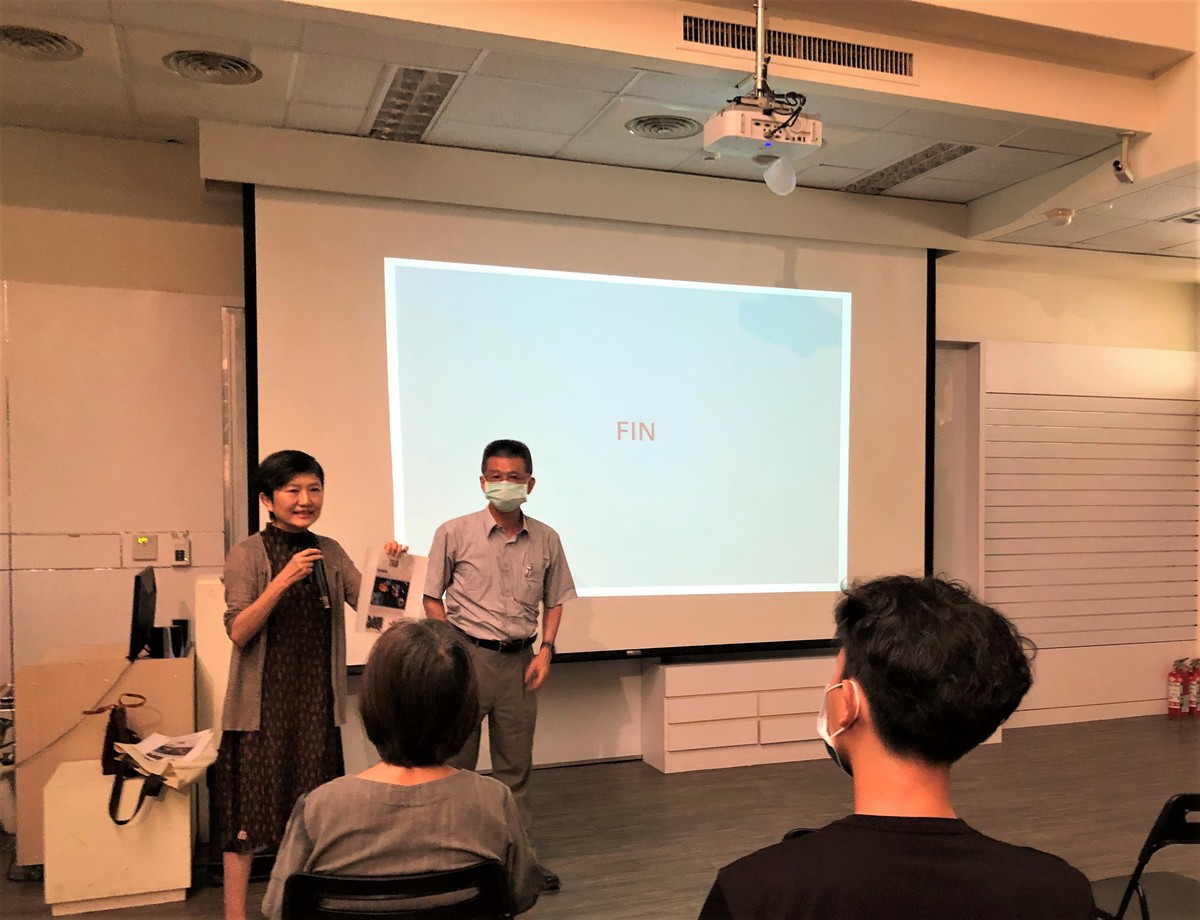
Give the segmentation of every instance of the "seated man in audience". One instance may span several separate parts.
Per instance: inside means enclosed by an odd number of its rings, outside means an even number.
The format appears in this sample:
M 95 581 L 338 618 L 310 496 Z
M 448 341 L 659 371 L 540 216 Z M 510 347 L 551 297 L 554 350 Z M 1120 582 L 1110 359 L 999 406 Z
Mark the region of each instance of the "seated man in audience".
M 1095 915 L 1089 883 L 1081 873 L 1054 855 L 988 838 L 957 818 L 950 796 L 951 765 L 990 736 L 1016 708 L 1032 683 L 1025 641 L 1002 614 L 976 600 L 966 589 L 938 578 L 883 577 L 846 590 L 834 614 L 840 649 L 832 682 L 826 689 L 816 727 L 833 759 L 853 780 L 855 813 L 808 834 L 759 850 L 722 868 L 701 911 L 701 920 L 853 920 L 911 918 L 923 920 L 1087 920 Z
M 298 871 L 360 876 L 403 875 L 465 867 L 484 860 L 496 860 L 506 868 L 510 894 L 517 913 L 530 909 L 544 885 L 511 792 L 500 781 L 447 765 L 478 723 L 478 693 L 468 650 L 458 633 L 446 623 L 428 620 L 401 620 L 379 637 L 368 658 L 360 686 L 360 708 L 367 735 L 383 760 L 357 775 L 339 777 L 298 799 L 283 837 L 263 905 L 264 915 L 279 920 L 286 878 Z

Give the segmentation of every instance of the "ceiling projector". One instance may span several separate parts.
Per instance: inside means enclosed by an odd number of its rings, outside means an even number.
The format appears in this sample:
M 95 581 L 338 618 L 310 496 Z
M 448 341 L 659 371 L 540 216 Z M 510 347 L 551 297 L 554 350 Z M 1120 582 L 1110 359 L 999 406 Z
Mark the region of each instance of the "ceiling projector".
M 765 109 L 760 105 L 735 103 L 711 116 L 704 125 L 703 146 L 706 151 L 726 155 L 750 158 L 764 155 L 797 160 L 820 149 L 822 145 L 822 125 L 819 119 L 788 111 Z

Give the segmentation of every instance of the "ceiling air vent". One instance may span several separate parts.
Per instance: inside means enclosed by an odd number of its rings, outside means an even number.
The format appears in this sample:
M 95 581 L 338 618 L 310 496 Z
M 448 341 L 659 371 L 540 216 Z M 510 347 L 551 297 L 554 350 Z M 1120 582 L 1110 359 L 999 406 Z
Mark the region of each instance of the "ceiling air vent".
M 58 62 L 72 60 L 82 56 L 83 50 L 81 46 L 66 36 L 42 29 L 8 25 L 0 26 L 0 52 L 8 56 L 39 62 Z
M 766 30 L 766 51 L 768 55 L 874 73 L 911 78 L 913 74 L 914 53 L 774 30 Z M 755 27 L 693 16 L 683 16 L 683 41 L 750 52 L 755 52 Z
M 1180 223 L 1188 225 L 1200 225 L 1200 210 L 1194 210 L 1166 219 L 1163 223 Z
M 976 150 L 977 146 L 952 143 L 938 143 L 901 160 L 843 187 L 843 191 L 867 194 L 879 194 L 903 182 L 921 175 L 935 168 Z
M 167 69 L 187 79 L 198 82 L 219 85 L 247 85 L 262 79 L 262 71 L 254 64 L 241 58 L 217 52 L 198 50 L 178 50 L 164 56 L 161 61 Z
M 396 73 L 367 136 L 387 140 L 416 143 L 420 141 L 460 77 L 458 73 L 430 71 L 416 68 L 401 68 Z
M 626 122 L 624 126 L 628 132 L 638 137 L 655 140 L 671 140 L 688 138 L 700 134 L 703 130 L 703 125 L 694 119 L 683 116 L 667 114 L 657 114 L 636 117 Z

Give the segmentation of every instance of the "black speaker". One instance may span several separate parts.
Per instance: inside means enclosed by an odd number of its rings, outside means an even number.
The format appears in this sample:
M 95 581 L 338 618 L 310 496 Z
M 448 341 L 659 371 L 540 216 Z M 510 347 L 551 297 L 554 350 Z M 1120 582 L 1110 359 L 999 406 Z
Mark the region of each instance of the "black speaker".
M 170 629 L 173 657 L 180 658 L 185 657 L 190 651 L 190 621 L 186 619 L 173 619 Z
M 156 626 L 150 630 L 148 643 L 149 657 L 157 659 L 174 657 L 172 645 L 172 627 L 162 627 Z

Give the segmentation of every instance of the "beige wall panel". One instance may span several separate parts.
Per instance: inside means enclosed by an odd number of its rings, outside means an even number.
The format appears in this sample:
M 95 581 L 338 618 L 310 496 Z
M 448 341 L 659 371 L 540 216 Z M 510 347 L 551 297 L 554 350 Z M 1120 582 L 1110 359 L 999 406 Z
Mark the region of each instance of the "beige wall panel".
M 20 532 L 106 532 L 128 530 L 223 530 L 223 492 L 220 298 L 87 288 L 9 283 L 8 288 L 8 358 L 13 530 Z
M 1173 282 L 1148 282 L 1115 278 L 955 267 L 952 258 L 939 262 L 937 334 L 938 340 L 973 342 L 994 340 L 1178 350 L 1188 352 L 1195 348 L 1197 293 L 1196 285 Z

